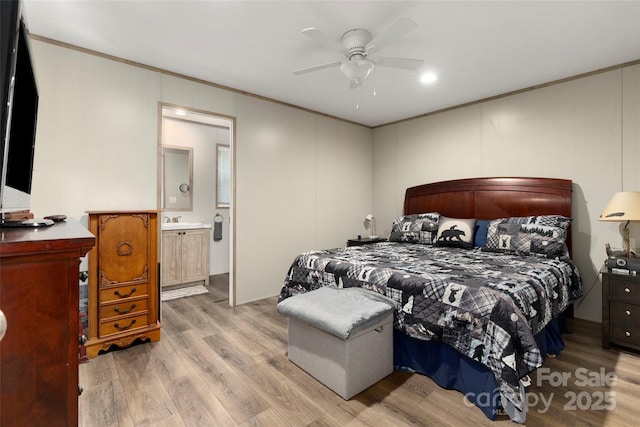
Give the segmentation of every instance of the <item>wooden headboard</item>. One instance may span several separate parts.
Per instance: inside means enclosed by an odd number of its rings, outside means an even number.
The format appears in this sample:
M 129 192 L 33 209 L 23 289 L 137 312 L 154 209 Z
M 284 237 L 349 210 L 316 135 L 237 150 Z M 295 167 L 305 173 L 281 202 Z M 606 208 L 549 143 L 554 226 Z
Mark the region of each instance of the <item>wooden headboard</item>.
M 561 179 L 513 177 L 493 177 L 491 178 L 473 178 L 439 182 L 408 188 L 405 195 L 404 210 L 405 215 L 428 212 L 437 212 L 447 217 L 462 218 L 491 219 L 520 216 L 557 214 L 571 217 L 571 205 L 572 181 Z

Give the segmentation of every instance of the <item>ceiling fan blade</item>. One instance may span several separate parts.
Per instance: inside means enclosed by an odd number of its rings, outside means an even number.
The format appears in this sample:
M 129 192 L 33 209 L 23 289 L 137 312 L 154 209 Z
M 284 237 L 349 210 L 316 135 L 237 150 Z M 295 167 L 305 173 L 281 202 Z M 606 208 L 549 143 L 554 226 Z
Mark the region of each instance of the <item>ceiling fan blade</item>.
M 293 74 L 299 75 L 308 73 L 328 68 L 330 68 L 338 66 L 342 64 L 342 61 L 334 61 L 334 62 L 322 64 L 294 71 Z
M 412 19 L 405 17 L 397 21 L 377 36 L 367 44 L 366 49 L 368 53 L 375 52 L 402 37 L 417 27 L 417 24 Z
M 373 60 L 373 61 L 376 66 L 404 69 L 407 70 L 416 70 L 424 64 L 424 60 L 402 58 L 384 57 L 380 57 Z
M 302 29 L 302 33 L 319 42 L 332 49 L 344 54 L 346 53 L 346 49 L 341 43 L 340 41 L 333 38 L 313 27 Z

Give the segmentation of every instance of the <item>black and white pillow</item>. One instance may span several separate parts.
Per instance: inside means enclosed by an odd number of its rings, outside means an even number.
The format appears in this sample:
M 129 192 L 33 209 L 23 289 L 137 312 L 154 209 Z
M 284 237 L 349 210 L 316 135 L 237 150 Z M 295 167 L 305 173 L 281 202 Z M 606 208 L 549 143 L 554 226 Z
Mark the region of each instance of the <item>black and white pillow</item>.
M 438 213 L 422 213 L 402 216 L 393 221 L 391 233 L 388 240 L 392 242 L 407 242 L 431 245 L 434 241 L 436 233 L 438 229 L 438 223 L 440 216 Z
M 438 225 L 438 229 L 435 246 L 454 247 L 469 249 L 473 248 L 474 244 L 474 236 L 476 219 L 464 219 L 450 218 L 441 216 Z
M 490 222 L 487 237 L 487 242 L 484 250 L 496 252 L 510 253 L 525 256 L 535 256 L 551 258 L 568 255 L 568 249 L 566 244 L 567 230 L 572 218 L 557 215 L 516 217 L 496 219 Z

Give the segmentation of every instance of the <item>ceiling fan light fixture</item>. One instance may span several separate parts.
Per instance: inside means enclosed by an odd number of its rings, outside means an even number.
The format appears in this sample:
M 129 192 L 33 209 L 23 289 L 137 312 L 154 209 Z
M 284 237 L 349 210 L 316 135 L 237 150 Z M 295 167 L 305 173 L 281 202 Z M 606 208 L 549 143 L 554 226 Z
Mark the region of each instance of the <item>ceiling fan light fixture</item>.
M 342 64 L 340 68 L 341 72 L 350 80 L 358 82 L 364 80 L 370 73 L 374 67 L 373 63 L 365 59 L 352 59 Z

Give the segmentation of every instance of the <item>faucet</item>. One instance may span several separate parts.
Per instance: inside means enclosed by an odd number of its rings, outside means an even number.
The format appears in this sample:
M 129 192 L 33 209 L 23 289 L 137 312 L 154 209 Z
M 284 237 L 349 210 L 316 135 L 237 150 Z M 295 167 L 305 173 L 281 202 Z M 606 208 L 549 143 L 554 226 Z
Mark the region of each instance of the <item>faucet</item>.
M 173 217 L 172 220 L 173 223 L 177 223 L 179 222 L 179 218 L 181 218 L 181 216 L 175 216 L 177 217 Z
M 169 217 L 168 216 L 165 216 L 163 217 L 167 220 L 164 222 L 168 223 L 172 222 L 171 221 Z

